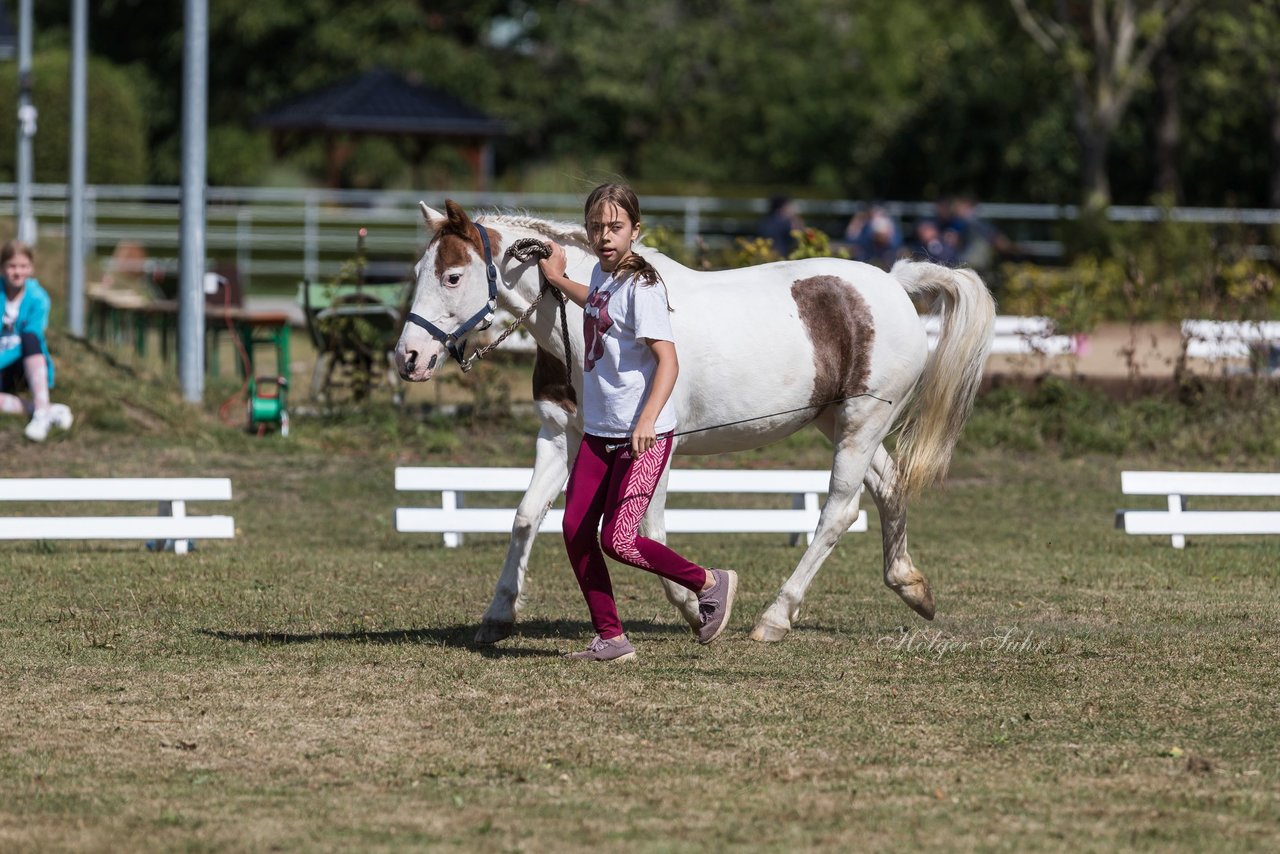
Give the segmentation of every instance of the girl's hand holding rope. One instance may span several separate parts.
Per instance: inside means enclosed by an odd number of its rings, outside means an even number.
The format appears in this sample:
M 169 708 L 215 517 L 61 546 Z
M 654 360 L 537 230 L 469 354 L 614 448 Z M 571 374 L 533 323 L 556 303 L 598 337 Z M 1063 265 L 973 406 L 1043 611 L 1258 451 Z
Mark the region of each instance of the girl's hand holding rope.
M 546 245 L 550 246 L 550 255 L 537 261 L 544 277 L 555 286 L 559 280 L 566 279 L 567 265 L 567 257 L 562 247 L 553 241 L 548 241 Z

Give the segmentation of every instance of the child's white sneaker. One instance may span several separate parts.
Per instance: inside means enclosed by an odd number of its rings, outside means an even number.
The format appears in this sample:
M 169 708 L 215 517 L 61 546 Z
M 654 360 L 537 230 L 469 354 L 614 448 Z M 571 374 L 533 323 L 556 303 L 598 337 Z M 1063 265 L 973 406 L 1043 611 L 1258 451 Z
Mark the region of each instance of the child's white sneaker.
M 35 412 L 25 430 L 25 437 L 35 442 L 44 442 L 47 437 L 53 422 L 50 410 L 46 409 Z
M 62 430 L 69 430 L 73 424 L 74 418 L 71 409 L 65 404 L 56 403 L 50 406 L 49 412 L 52 424 Z

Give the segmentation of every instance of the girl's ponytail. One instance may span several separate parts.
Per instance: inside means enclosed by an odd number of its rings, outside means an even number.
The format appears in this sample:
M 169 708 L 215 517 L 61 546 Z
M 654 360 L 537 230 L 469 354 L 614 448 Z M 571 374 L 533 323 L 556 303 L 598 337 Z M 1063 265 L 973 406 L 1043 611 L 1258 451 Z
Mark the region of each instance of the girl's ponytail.
M 630 255 L 615 267 L 613 274 L 616 279 L 620 279 L 630 274 L 640 285 L 648 287 L 663 282 L 661 276 L 648 260 L 632 250 Z
M 669 294 L 659 272 L 652 265 L 649 261 L 633 251 L 626 259 L 617 265 L 612 274 L 616 279 L 620 279 L 628 275 L 632 276 L 641 287 L 651 287 L 660 283 L 663 287 L 665 300 L 669 311 L 675 311 L 670 303 Z

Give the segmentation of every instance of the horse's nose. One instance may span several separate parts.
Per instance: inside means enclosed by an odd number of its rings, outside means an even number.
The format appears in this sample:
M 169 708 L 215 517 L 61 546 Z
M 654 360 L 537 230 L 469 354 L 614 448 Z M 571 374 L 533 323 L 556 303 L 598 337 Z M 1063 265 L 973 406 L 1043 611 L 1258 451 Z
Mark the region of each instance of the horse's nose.
M 410 376 L 415 369 L 417 360 L 419 355 L 418 351 L 414 350 L 408 350 L 405 354 L 401 371 L 402 376 L 406 378 Z

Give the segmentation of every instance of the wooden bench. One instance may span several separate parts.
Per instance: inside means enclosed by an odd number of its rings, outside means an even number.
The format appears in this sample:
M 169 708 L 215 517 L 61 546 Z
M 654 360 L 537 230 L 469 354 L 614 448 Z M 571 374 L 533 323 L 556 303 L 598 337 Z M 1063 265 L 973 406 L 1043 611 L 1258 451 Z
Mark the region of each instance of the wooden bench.
M 1280 321 L 1240 321 L 1184 320 L 1181 325 L 1181 334 L 1186 342 L 1187 357 L 1216 361 L 1231 359 L 1250 359 L 1260 366 L 1264 365 L 1269 369 L 1280 368 L 1275 362 L 1276 358 L 1275 352 L 1280 346 Z
M 1028 317 L 1000 315 L 995 318 L 994 338 L 991 353 L 1006 355 L 1032 355 L 1055 356 L 1076 354 L 1080 351 L 1083 336 L 1057 335 L 1053 321 L 1046 317 Z M 936 348 L 942 325 L 942 319 L 936 315 L 926 315 L 922 317 L 928 337 L 930 349 Z
M 1170 536 L 1173 548 L 1184 548 L 1187 535 L 1235 535 L 1280 534 L 1280 511 L 1217 510 L 1191 511 L 1187 510 L 1187 496 L 1256 497 L 1280 497 L 1280 473 L 1123 471 L 1122 476 L 1122 493 L 1128 495 L 1162 495 L 1167 497 L 1167 510 L 1117 510 L 1116 526 L 1129 534 Z
M 234 520 L 228 516 L 187 516 L 187 501 L 222 501 L 231 499 L 231 481 L 226 478 L 2 478 L 0 482 L 0 501 L 21 502 L 106 502 L 159 501 L 158 516 L 0 516 L 0 540 L 127 539 L 173 541 L 175 553 L 187 553 L 192 538 L 234 538 Z
M 789 533 L 793 545 L 804 534 L 811 543 L 820 513 L 818 496 L 827 492 L 831 473 L 824 470 L 710 470 L 672 469 L 668 484 L 668 493 L 704 493 L 775 494 L 792 496 L 792 509 L 665 509 L 665 524 L 669 533 Z M 397 508 L 395 517 L 397 532 L 443 533 L 446 547 L 461 545 L 463 533 L 510 533 L 515 519 L 515 509 L 465 507 L 466 492 L 525 492 L 532 479 L 531 468 L 399 467 L 395 470 L 395 484 L 398 491 L 429 491 L 442 493 L 441 508 Z M 562 530 L 563 510 L 552 508 L 545 516 L 539 530 L 545 532 Z M 861 511 L 849 531 L 867 531 L 867 512 Z

